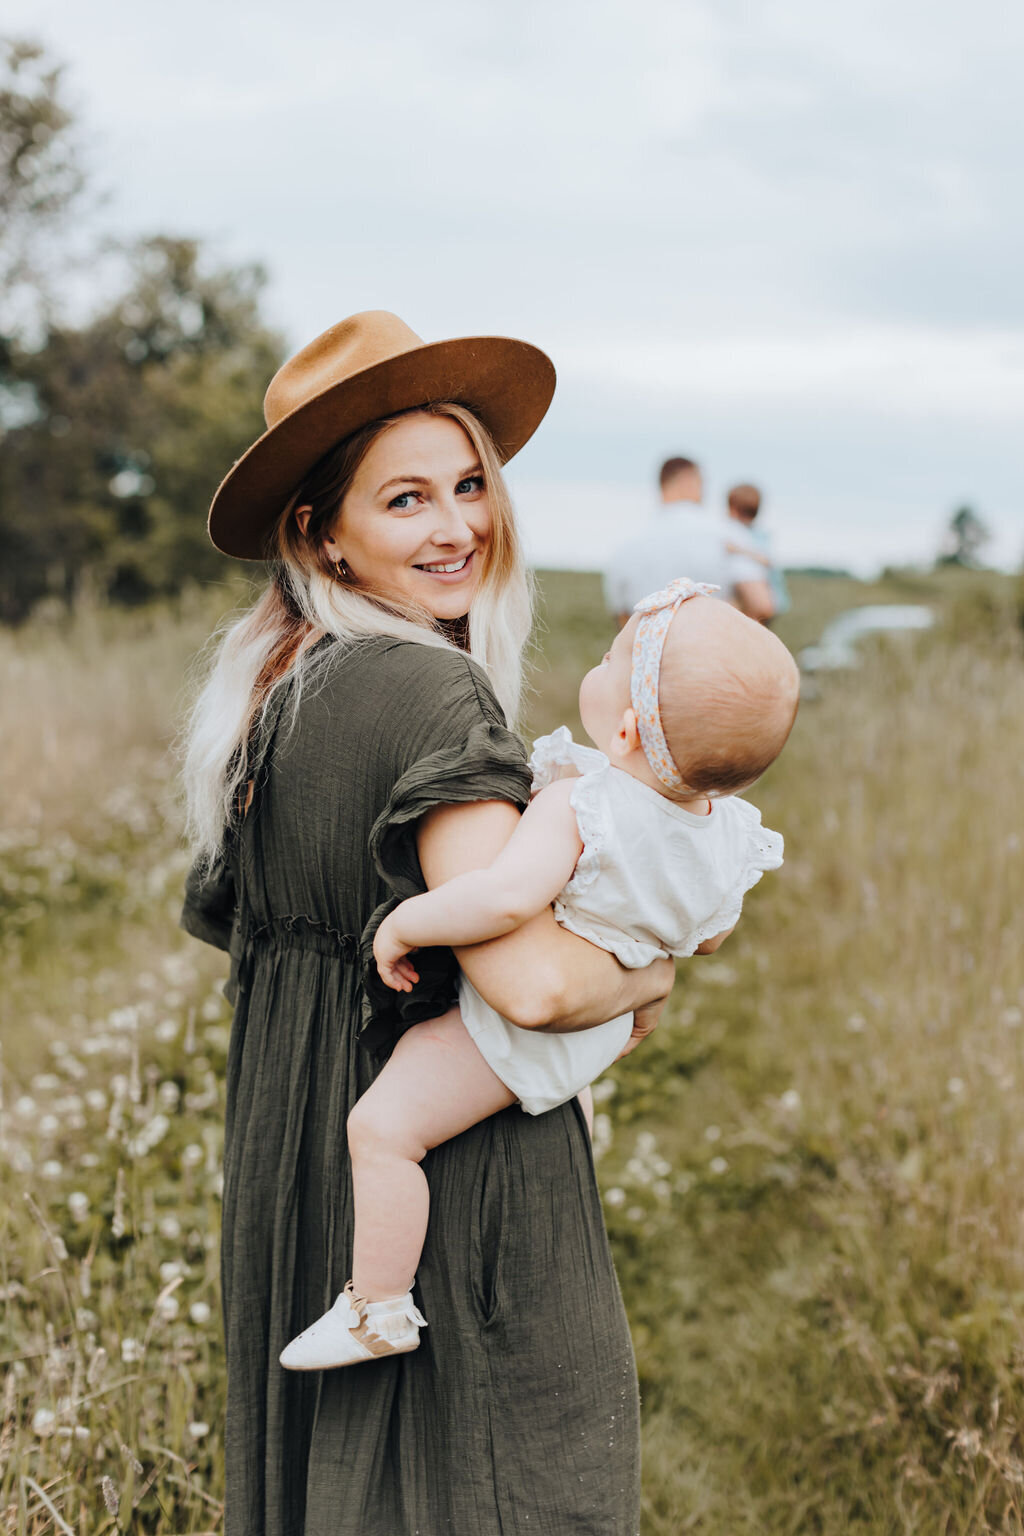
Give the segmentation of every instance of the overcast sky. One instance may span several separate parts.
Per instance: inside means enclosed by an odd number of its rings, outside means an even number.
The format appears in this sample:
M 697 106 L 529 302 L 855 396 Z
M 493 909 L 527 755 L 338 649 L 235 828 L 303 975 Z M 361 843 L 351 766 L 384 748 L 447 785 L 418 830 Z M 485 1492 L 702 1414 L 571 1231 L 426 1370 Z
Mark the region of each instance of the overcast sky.
M 342 316 L 366 308 L 394 309 L 426 339 L 477 332 L 521 335 L 551 352 L 561 380 L 551 415 L 509 473 L 537 561 L 591 567 L 649 506 L 661 457 L 684 452 L 704 463 L 713 504 L 734 479 L 755 479 L 766 491 L 766 520 L 786 561 L 872 568 L 893 560 L 930 558 L 953 508 L 969 500 L 994 529 L 993 557 L 1016 566 L 1024 555 L 1020 428 L 1024 396 L 1021 169 L 1024 108 L 1019 82 L 1024 9 L 992 0 L 862 0 L 850 7 L 815 0 L 516 0 L 393 0 L 392 4 L 190 0 L 154 7 L 114 0 L 4 0 L 4 30 L 40 38 L 67 66 L 96 181 L 113 194 L 103 217 L 125 230 L 200 235 L 220 259 L 260 259 L 271 273 L 267 312 L 296 347 Z

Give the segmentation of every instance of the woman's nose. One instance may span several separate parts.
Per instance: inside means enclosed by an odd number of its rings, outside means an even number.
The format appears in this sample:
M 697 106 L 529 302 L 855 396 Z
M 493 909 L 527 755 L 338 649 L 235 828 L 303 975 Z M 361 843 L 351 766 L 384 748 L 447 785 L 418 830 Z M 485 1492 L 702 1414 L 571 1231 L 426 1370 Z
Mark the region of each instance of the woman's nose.
M 464 544 L 472 535 L 472 529 L 466 515 L 466 510 L 457 498 L 450 498 L 438 506 L 438 519 L 431 537 L 434 542 L 440 544 Z

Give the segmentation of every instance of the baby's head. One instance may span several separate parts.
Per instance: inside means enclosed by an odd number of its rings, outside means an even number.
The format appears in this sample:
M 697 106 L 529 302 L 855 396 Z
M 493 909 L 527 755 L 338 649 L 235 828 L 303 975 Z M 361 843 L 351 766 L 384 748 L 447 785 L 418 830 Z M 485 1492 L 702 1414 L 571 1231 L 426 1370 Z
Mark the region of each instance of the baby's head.
M 644 708 L 631 689 L 635 641 L 641 618 L 635 614 L 619 635 L 601 664 L 584 678 L 580 691 L 580 716 L 591 740 L 618 766 L 646 780 L 671 798 L 688 799 L 699 795 L 735 793 L 753 783 L 778 756 L 792 728 L 799 696 L 799 674 L 792 656 L 776 636 L 723 601 L 699 594 L 682 602 L 673 613 L 660 652 L 657 702 L 665 743 L 683 784 L 674 790 L 667 787 L 644 751 L 637 714 Z

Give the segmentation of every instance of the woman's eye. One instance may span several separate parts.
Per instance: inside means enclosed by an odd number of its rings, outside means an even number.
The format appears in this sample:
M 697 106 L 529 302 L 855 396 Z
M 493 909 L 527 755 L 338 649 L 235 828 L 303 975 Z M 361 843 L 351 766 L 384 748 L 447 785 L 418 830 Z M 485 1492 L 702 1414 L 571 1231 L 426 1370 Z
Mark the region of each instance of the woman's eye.
M 412 491 L 401 493 L 392 499 L 388 504 L 389 509 L 401 511 L 407 510 L 411 510 L 415 504 L 415 500 L 418 493 Z
M 482 491 L 484 487 L 484 479 L 483 475 L 474 475 L 466 478 L 458 483 L 455 488 L 456 495 L 470 494 Z

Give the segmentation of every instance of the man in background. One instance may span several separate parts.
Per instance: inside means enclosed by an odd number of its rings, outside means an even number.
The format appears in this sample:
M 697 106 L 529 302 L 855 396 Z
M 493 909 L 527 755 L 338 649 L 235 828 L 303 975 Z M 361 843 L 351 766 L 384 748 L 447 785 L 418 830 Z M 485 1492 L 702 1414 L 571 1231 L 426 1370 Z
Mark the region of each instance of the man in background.
M 666 460 L 660 472 L 661 509 L 657 518 L 643 525 L 616 550 L 603 576 L 606 604 L 621 628 L 631 616 L 635 602 L 681 575 L 721 587 L 720 596 L 760 623 L 770 621 L 775 611 L 764 565 L 754 558 L 753 545 L 740 553 L 746 535 L 738 527 L 733 534 L 727 522 L 706 512 L 701 505 L 703 491 L 700 467 L 691 459 L 676 457 Z
M 762 502 L 761 493 L 755 485 L 745 483 L 733 487 L 728 493 L 727 504 L 729 518 L 740 525 L 746 537 L 737 544 L 730 538 L 726 544 L 730 553 L 746 552 L 761 564 L 770 587 L 775 617 L 788 611 L 791 605 L 788 589 L 783 572 L 773 558 L 770 539 L 764 528 L 756 523 Z

